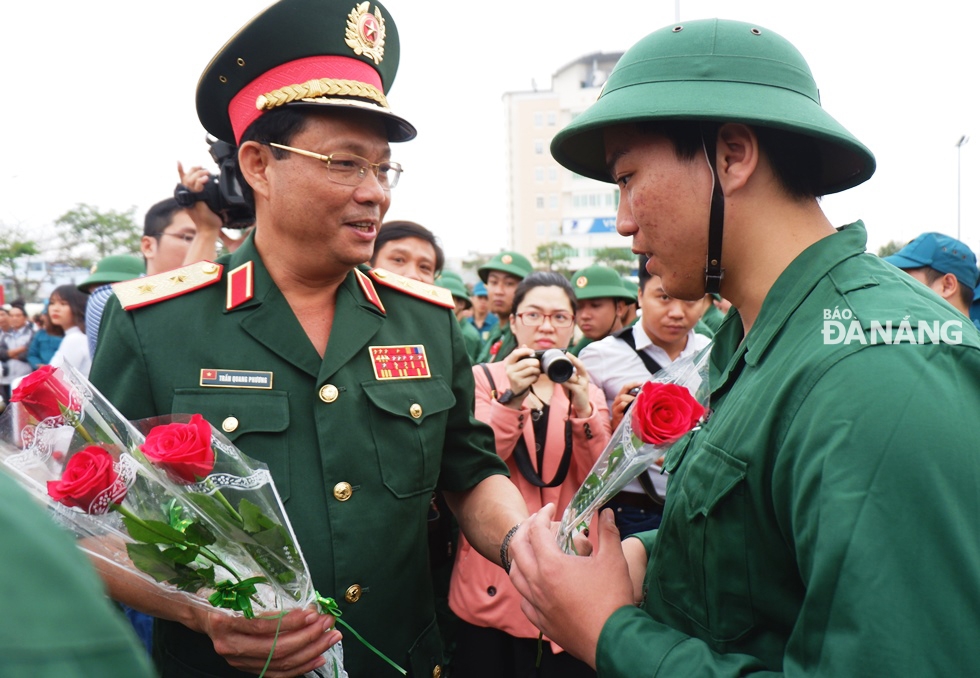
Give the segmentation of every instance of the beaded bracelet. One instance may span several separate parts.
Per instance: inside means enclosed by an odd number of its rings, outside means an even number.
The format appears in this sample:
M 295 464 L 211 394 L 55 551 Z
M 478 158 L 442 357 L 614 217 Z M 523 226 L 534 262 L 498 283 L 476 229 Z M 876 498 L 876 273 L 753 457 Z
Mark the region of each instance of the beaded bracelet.
M 522 523 L 518 523 L 509 530 L 501 542 L 500 551 L 500 560 L 503 567 L 509 575 L 511 564 L 509 557 L 509 545 L 512 538 L 519 528 Z

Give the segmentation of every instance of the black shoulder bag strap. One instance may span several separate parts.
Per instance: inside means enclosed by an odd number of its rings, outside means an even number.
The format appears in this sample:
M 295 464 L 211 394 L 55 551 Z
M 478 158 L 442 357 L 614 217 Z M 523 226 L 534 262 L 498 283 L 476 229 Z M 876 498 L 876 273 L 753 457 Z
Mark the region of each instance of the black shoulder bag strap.
M 633 325 L 622 330 L 616 334 L 617 338 L 625 342 L 638 356 L 642 360 L 650 375 L 654 374 L 662 369 L 660 365 L 647 353 L 636 348 L 635 339 L 633 335 Z M 649 476 L 649 473 L 645 471 L 640 473 L 637 478 L 646 494 L 656 503 L 662 505 L 664 500 L 655 489 Z
M 572 456 L 571 403 L 569 403 L 568 417 L 565 422 L 564 433 L 565 444 L 562 457 L 555 475 L 551 481 L 547 482 L 535 471 L 531 463 L 528 448 L 523 435 L 519 437 L 513 453 L 518 469 L 526 480 L 537 488 L 556 487 L 562 484 L 566 477 L 569 469 Z M 545 405 L 545 415 L 533 422 L 537 452 L 538 469 L 543 468 L 544 453 L 546 442 L 547 427 L 551 409 Z

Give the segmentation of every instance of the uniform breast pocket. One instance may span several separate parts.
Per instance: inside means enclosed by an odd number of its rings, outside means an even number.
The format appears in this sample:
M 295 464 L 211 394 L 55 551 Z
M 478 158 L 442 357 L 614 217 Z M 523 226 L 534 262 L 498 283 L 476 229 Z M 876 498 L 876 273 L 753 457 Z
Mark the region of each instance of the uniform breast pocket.
M 396 497 L 403 498 L 433 491 L 438 480 L 448 415 L 456 400 L 448 384 L 439 375 L 426 380 L 373 381 L 361 384 L 369 401 L 370 425 L 379 460 L 383 483 Z
M 288 399 L 285 391 L 191 388 L 175 390 L 172 407 L 174 413 L 200 414 L 227 437 L 246 455 L 264 463 L 268 466 L 283 502 L 287 500 L 290 494 L 290 474 L 287 432 L 289 421 Z
M 668 496 L 674 494 L 671 509 L 664 518 L 654 554 L 657 584 L 664 601 L 679 611 L 718 642 L 734 640 L 750 629 L 755 623 L 751 602 L 747 562 L 746 523 L 747 501 L 745 484 L 746 464 L 717 447 L 703 441 L 688 449 L 681 467 L 676 471 L 668 488 Z

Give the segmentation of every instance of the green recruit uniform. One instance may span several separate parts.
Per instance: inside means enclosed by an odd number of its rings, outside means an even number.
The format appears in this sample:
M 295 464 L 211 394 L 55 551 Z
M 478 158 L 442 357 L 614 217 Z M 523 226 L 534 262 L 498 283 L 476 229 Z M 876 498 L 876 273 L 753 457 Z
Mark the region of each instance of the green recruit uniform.
M 509 322 L 505 323 L 500 323 L 492 329 L 489 337 L 483 346 L 482 351 L 477 362 L 500 362 L 515 349 L 518 347 L 516 339 L 511 330 Z
M 720 328 L 712 351 L 712 416 L 688 444 L 671 449 L 663 466 L 671 473 L 660 531 L 642 535 L 650 556 L 642 606 L 617 609 L 602 629 L 597 652 L 598 676 L 743 676 L 758 670 L 810 676 L 975 676 L 980 618 L 980 552 L 977 520 L 980 515 L 980 340 L 966 319 L 900 271 L 865 252 L 866 232 L 860 221 L 810 246 L 778 277 L 747 337 L 734 311 Z M 961 344 L 940 343 L 863 345 L 857 335 L 870 342 L 872 322 L 899 324 L 904 317 L 915 323 L 962 321 Z M 825 317 L 837 310 L 845 327 L 856 321 L 852 340 L 838 342 L 836 329 L 825 342 Z
M 222 281 L 167 301 L 124 312 L 117 300 L 110 304 L 90 380 L 130 419 L 173 413 L 200 413 L 227 433 L 243 452 L 268 464 L 320 593 L 337 599 L 346 620 L 373 645 L 417 676 L 429 676 L 442 660 L 427 559 L 427 516 L 433 489 L 464 491 L 488 476 L 507 471 L 493 450 L 492 432 L 473 418 L 474 381 L 453 311 L 382 285 L 362 287 L 367 276 L 352 270 L 338 290 L 332 331 L 324 358 L 316 352 L 249 238 L 236 252 L 218 261 L 225 265 Z M 175 623 L 158 623 L 155 642 L 164 676 L 239 676 L 213 651 L 210 639 Z M 378 378 L 372 347 L 423 349 L 429 376 L 420 378 Z M 351 676 L 387 676 L 393 671 L 349 634 L 343 645 Z M 254 266 L 254 297 L 226 311 L 229 272 L 249 262 Z M 217 388 L 205 385 L 227 370 L 242 370 L 269 381 L 268 388 Z M 127 284 L 146 284 L 147 278 Z
M 467 354 L 470 358 L 472 363 L 475 365 L 483 347 L 483 343 L 479 333 L 473 325 L 465 318 L 459 321 L 460 329 L 466 350 Z
M 148 658 L 129 625 L 105 596 L 104 587 L 84 555 L 76 547 L 70 535 L 54 525 L 29 495 L 4 473 L 0 471 L 0 533 L 4 542 L 0 552 L 0 596 L 4 612 L 0 617 L 0 676 L 7 678 L 103 678 L 110 676 L 149 678 L 153 673 Z

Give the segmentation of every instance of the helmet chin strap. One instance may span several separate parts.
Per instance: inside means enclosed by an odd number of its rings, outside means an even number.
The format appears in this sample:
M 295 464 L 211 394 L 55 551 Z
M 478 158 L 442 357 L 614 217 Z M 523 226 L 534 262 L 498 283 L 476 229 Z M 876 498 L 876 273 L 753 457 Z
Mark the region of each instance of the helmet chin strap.
M 721 265 L 724 218 L 724 199 L 713 157 L 708 153 L 704 137 L 704 130 L 702 127 L 702 147 L 712 175 L 712 194 L 711 199 L 708 232 L 708 246 L 705 273 L 705 293 L 719 293 L 721 281 L 724 276 L 724 270 Z

